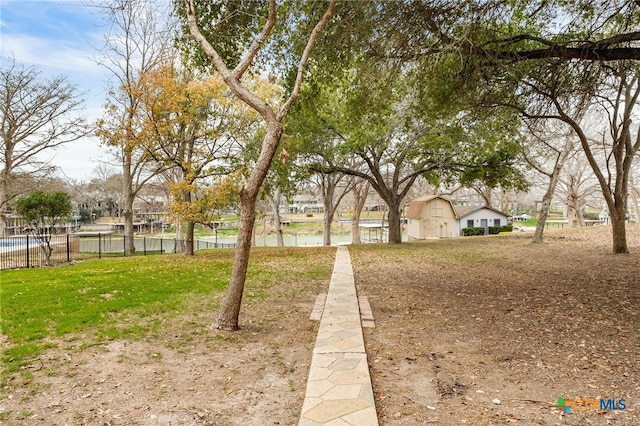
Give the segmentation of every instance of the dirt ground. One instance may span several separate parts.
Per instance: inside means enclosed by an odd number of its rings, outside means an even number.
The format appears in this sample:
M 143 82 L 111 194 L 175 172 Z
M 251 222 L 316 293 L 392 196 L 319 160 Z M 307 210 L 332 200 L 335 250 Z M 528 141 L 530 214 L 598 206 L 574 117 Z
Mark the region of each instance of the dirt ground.
M 640 287 L 640 228 L 630 229 L 631 256 L 611 256 L 608 232 L 604 229 L 553 231 L 544 245 L 532 245 L 523 234 L 436 241 L 394 247 L 363 245 L 351 249 L 359 295 L 368 296 L 377 326 L 364 332 L 381 425 L 505 425 L 640 425 L 640 321 L 638 310 Z M 70 336 L 24 368 L 26 374 L 16 374 L 3 384 L 0 395 L 0 425 L 295 425 L 298 421 L 318 323 L 308 319 L 316 296 L 328 287 L 327 281 L 291 293 L 286 284 L 272 289 L 267 297 L 243 307 L 241 332 L 225 333 L 208 330 L 216 313 L 197 308 L 190 316 L 169 318 L 157 332 L 143 340 L 93 343 L 89 336 Z M 572 401 L 578 398 L 624 399 L 625 410 L 572 410 L 565 416 L 554 406 L 559 396 Z M 313 256 L 324 256 L 332 264 L 332 250 L 315 250 Z M 212 304 L 214 300 L 200 300 L 193 303 Z
M 266 294 L 260 298 L 245 298 L 241 315 L 241 331 L 223 332 L 209 329 L 217 314 L 208 307 L 219 304 L 221 296 L 199 296 L 190 302 L 194 312 L 186 316 L 172 316 L 162 319 L 164 325 L 142 340 L 116 340 L 96 342 L 93 333 L 65 336 L 56 346 L 25 367 L 21 374 L 13 374 L 0 390 L 0 425 L 226 425 L 297 425 L 302 406 L 311 356 L 319 322 L 308 320 L 318 293 L 327 292 L 328 280 L 318 282 L 307 282 L 293 289 L 287 280 L 267 289 L 257 290 Z M 308 255 L 325 260 L 330 274 L 334 259 L 335 250 L 331 248 L 307 248 Z M 286 269 L 292 273 L 303 264 L 301 260 L 292 260 L 285 266 L 279 258 L 273 261 L 273 268 Z M 248 283 L 245 293 L 254 291 Z
M 399 425 L 440 424 L 445 425 L 640 425 L 640 228 L 630 229 L 631 256 L 609 255 L 611 244 L 607 228 L 548 232 L 548 243 L 533 245 L 522 235 L 446 240 L 393 248 L 373 259 L 368 247 L 357 248 L 352 256 L 359 294 L 368 296 L 376 321 L 375 329 L 364 329 L 380 424 Z M 600 398 L 623 400 L 625 410 L 594 410 Z M 563 417 L 562 410 L 556 408 L 559 396 L 569 401 L 595 399 L 597 403 L 582 402 Z

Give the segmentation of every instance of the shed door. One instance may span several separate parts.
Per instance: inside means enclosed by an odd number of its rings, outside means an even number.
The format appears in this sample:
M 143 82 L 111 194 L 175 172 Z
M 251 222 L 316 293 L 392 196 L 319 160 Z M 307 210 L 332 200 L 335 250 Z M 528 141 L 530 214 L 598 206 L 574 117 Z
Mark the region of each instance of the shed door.
M 485 234 L 488 234 L 488 220 L 486 219 L 481 219 L 481 228 L 482 226 L 485 230 Z
M 441 238 L 445 238 L 448 237 L 448 223 L 446 222 L 444 222 L 440 224 L 440 233 L 439 237 Z

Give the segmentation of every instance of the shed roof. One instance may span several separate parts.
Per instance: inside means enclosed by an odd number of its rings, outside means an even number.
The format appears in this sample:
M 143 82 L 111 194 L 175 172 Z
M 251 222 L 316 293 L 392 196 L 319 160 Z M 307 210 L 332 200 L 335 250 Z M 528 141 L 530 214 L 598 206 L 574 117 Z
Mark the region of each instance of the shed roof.
M 405 217 L 412 219 L 419 219 L 423 208 L 426 203 L 435 199 L 440 199 L 444 200 L 452 205 L 452 209 L 455 211 L 452 204 L 450 199 L 446 197 L 439 195 L 428 195 L 419 197 L 411 201 Z
M 477 211 L 484 209 L 490 210 L 505 217 L 508 217 L 508 215 L 498 210 L 488 206 L 484 205 L 475 205 L 473 206 L 456 206 L 454 207 L 456 214 L 459 219 L 463 218 Z

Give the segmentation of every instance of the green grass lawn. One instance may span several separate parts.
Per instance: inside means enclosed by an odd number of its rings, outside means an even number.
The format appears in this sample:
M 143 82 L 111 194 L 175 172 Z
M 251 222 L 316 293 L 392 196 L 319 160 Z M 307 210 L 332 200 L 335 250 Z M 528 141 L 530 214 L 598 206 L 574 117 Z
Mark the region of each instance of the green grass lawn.
M 169 317 L 197 310 L 215 310 L 231 274 L 233 250 L 215 250 L 188 257 L 180 255 L 95 259 L 53 268 L 12 270 L 3 271 L 0 280 L 0 307 L 2 332 L 8 340 L 8 348 L 3 352 L 1 360 L 7 372 L 15 371 L 22 365 L 35 357 L 48 346 L 59 344 L 59 337 L 88 332 L 91 341 L 125 337 L 135 339 L 145 337 Z M 245 301 L 263 297 L 272 285 L 285 279 L 293 279 L 292 292 L 297 281 L 329 278 L 332 265 L 322 258 L 316 262 L 308 258 L 303 249 L 258 249 L 253 251 L 245 292 Z M 204 294 L 220 296 L 204 298 Z
M 521 226 L 532 227 L 536 227 L 538 223 L 538 218 L 532 218 L 525 221 L 514 221 L 513 224 L 515 226 Z

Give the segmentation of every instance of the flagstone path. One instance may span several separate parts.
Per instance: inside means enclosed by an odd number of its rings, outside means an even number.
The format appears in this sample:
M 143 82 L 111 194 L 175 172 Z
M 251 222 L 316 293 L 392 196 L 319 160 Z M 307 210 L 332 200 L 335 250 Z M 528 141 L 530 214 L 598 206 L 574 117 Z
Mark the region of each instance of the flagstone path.
M 377 426 L 378 422 L 364 344 L 360 308 L 356 291 L 350 256 L 347 247 L 338 247 L 332 276 L 321 317 L 319 329 L 313 353 L 299 426 L 350 426 Z M 367 326 L 372 326 L 370 307 L 365 315 Z M 314 308 L 314 316 L 319 316 L 318 310 Z

